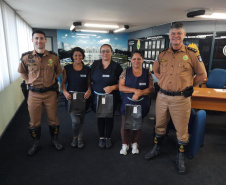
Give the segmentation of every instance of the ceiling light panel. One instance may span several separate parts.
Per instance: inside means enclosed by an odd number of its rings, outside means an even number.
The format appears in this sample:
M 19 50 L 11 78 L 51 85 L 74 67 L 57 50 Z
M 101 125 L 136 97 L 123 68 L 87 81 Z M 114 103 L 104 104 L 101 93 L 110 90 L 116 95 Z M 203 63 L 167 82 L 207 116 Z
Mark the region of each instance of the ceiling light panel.
M 84 26 L 88 27 L 92 27 L 105 28 L 112 28 L 116 29 L 120 27 L 117 25 L 111 25 L 99 24 L 95 24 L 85 23 Z

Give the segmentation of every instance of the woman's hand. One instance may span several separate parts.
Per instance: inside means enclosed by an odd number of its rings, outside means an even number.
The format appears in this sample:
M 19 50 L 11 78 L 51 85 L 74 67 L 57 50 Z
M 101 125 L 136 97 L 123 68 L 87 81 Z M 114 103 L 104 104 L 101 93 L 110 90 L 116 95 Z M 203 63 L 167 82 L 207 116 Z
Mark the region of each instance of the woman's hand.
M 103 88 L 105 92 L 105 93 L 110 94 L 113 90 L 111 86 L 106 86 L 108 87 Z
M 135 94 L 132 96 L 132 100 L 138 100 L 139 98 L 139 96 Z
M 87 99 L 89 98 L 91 94 L 91 90 L 87 90 L 85 94 L 84 93 L 84 98 Z
M 142 90 L 138 89 L 136 89 L 134 95 L 135 93 L 138 97 L 142 96 Z
M 64 90 L 66 91 L 63 91 L 63 93 L 65 97 L 67 100 L 71 99 L 71 96 L 68 91 Z

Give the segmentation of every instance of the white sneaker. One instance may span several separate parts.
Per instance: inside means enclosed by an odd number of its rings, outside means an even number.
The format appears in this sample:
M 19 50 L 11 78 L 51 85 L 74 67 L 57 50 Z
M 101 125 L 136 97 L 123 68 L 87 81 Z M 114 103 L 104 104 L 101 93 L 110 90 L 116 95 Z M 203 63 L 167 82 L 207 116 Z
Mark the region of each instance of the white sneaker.
M 129 149 L 129 145 L 126 144 L 122 144 L 122 149 L 120 150 L 120 154 L 125 155 L 127 155 L 127 150 Z
M 139 151 L 137 142 L 133 143 L 131 145 L 132 150 L 132 154 L 139 154 Z

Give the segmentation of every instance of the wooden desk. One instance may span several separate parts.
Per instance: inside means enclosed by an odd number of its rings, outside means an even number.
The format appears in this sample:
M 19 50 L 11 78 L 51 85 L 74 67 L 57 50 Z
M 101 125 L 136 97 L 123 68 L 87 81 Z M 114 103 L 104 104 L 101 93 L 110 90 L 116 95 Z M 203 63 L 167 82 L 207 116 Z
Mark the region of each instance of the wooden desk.
M 192 95 L 192 99 L 191 104 L 192 108 L 197 109 L 211 110 L 220 111 L 225 111 L 226 113 L 226 89 L 223 90 L 223 92 L 217 92 L 220 90 L 222 91 L 222 89 L 203 88 L 195 87 L 194 86 L 194 91 Z

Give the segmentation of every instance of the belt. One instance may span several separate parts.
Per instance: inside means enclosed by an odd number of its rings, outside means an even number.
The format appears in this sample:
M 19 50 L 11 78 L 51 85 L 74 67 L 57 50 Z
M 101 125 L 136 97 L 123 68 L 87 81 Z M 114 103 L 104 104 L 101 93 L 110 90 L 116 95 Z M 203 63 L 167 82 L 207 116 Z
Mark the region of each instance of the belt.
M 57 91 L 58 89 L 58 85 L 56 82 L 55 84 L 49 87 L 41 88 L 37 88 L 30 86 L 27 88 L 33 92 L 43 93 L 49 91 Z
M 160 88 L 160 90 L 159 91 L 164 94 L 170 96 L 184 96 L 184 91 L 175 92 L 173 91 L 167 91 Z

